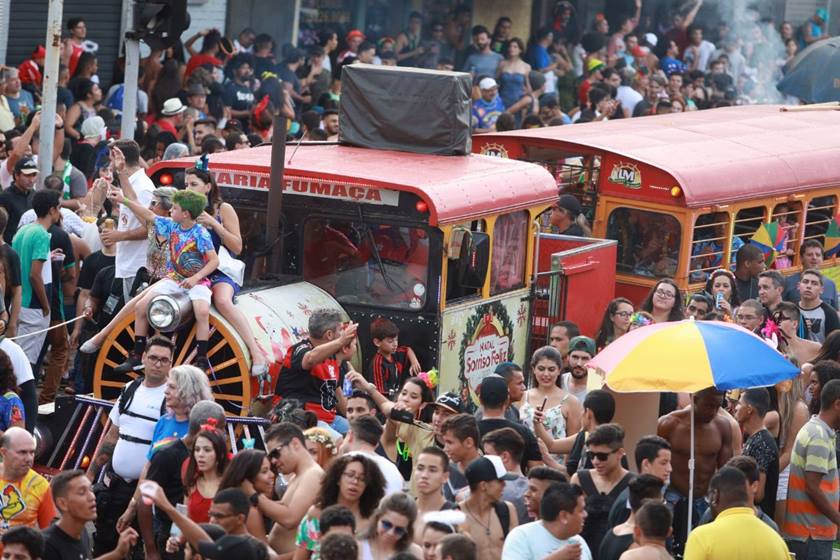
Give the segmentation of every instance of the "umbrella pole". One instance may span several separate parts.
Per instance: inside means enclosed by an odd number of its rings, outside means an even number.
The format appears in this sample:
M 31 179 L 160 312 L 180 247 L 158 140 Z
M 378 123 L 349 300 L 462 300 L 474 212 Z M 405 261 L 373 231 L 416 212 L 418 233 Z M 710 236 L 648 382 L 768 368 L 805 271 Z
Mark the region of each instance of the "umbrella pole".
M 695 456 L 695 426 L 694 415 L 693 394 L 691 394 L 690 415 L 690 421 L 691 425 L 690 432 L 690 456 L 688 465 L 689 469 L 689 485 L 688 508 L 686 535 L 686 543 L 692 527 L 693 507 Z

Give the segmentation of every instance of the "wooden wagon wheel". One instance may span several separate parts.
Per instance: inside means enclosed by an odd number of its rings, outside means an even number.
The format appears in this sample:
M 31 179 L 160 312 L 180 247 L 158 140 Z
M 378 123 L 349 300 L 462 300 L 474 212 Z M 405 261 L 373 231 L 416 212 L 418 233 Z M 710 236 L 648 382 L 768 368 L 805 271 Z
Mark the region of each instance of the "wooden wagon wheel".
M 217 402 L 223 406 L 228 414 L 247 416 L 253 396 L 257 394 L 256 382 L 250 375 L 250 362 L 243 350 L 244 346 L 229 324 L 211 311 L 208 357 L 212 367 L 208 374 L 210 385 Z M 115 374 L 112 369 L 124 361 L 133 347 L 133 317 L 126 317 L 107 337 L 97 356 L 94 373 L 94 396 L 108 400 L 115 400 L 126 383 L 137 377 L 139 373 Z M 192 324 L 179 331 L 166 336 L 175 342 L 174 366 L 191 362 L 194 354 L 196 326 Z

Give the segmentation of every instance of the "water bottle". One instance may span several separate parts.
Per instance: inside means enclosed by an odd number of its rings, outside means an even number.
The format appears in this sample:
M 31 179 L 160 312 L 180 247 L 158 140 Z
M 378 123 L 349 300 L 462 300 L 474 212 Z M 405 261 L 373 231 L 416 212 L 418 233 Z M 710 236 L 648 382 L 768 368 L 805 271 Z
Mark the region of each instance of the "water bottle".
M 717 292 L 715 296 L 715 307 L 718 309 L 722 308 L 721 307 L 721 303 L 723 302 L 724 298 L 725 297 L 723 292 Z

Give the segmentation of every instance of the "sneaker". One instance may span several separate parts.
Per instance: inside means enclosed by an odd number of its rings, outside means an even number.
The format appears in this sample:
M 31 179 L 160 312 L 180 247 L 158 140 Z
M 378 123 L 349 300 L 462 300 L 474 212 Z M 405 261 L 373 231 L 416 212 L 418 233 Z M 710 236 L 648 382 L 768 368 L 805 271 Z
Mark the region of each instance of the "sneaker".
M 211 369 L 211 365 L 208 358 L 205 356 L 200 356 L 195 358 L 193 365 L 199 369 L 206 372 Z
M 138 357 L 133 354 L 131 354 L 128 359 L 121 364 L 114 368 L 113 373 L 120 374 L 126 374 L 130 372 L 139 370 L 143 368 L 142 362 L 139 357 Z
M 80 353 L 90 354 L 95 353 L 100 349 L 101 345 L 96 344 L 93 339 L 89 339 L 82 344 L 79 348 Z

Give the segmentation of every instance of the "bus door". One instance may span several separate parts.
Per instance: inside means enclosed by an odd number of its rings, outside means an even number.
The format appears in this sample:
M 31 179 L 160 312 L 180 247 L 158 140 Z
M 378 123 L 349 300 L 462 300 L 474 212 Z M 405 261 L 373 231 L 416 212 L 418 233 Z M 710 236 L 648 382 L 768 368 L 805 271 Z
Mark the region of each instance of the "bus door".
M 530 314 L 528 279 L 530 261 L 528 253 L 531 246 L 530 237 L 533 231 L 530 212 L 523 210 L 457 225 L 446 227 L 446 295 L 440 322 L 439 369 L 441 373 L 440 391 L 456 391 L 464 398 L 470 398 L 485 376 L 492 373 L 499 364 L 509 361 L 521 364 L 527 360 L 528 321 Z

